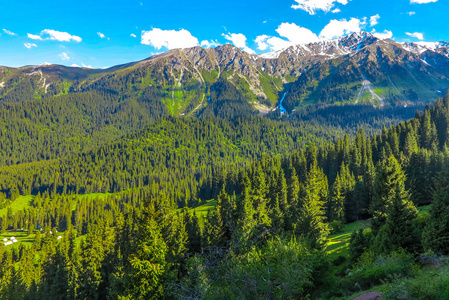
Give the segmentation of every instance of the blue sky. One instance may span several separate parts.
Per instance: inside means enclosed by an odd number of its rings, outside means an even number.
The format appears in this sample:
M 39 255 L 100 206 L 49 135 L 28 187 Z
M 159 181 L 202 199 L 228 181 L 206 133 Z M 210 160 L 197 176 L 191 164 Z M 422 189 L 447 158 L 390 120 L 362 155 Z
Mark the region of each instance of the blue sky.
M 230 43 L 250 53 L 262 53 L 280 49 L 294 43 L 304 43 L 324 39 L 331 39 L 356 31 L 364 30 L 402 42 L 437 41 L 449 41 L 449 27 L 446 14 L 449 10 L 448 0 L 268 0 L 188 1 L 168 0 L 164 1 L 144 0 L 109 1 L 97 0 L 64 1 L 58 0 L 37 1 L 33 0 L 16 1 L 3 0 L 0 21 L 0 65 L 16 67 L 27 65 L 36 65 L 46 62 L 70 66 L 72 65 L 101 68 L 144 59 L 154 54 L 174 48 L 202 45 L 209 48 L 221 44 Z

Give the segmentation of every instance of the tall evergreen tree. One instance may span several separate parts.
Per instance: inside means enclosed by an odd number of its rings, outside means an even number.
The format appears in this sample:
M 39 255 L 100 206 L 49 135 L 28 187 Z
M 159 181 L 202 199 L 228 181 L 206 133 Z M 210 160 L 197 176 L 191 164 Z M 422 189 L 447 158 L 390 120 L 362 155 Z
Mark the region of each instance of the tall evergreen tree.
M 373 233 L 376 235 L 386 220 L 388 213 L 388 208 L 395 197 L 402 197 L 402 199 L 406 199 L 408 197 L 408 193 L 405 188 L 405 175 L 400 165 L 394 156 L 390 156 L 389 158 L 378 164 L 374 185 L 374 189 L 373 202 L 370 208 L 371 214 L 373 215 L 372 226 Z
M 399 186 L 396 186 L 392 200 L 388 207 L 385 223 L 381 228 L 375 240 L 374 247 L 383 253 L 389 253 L 403 249 L 413 253 L 419 244 L 419 240 L 414 231 L 413 220 L 416 218 L 418 211 L 412 202 L 409 200 L 408 193 L 404 192 Z
M 328 185 L 327 178 L 317 164 L 316 152 L 312 153 L 311 157 L 312 161 L 309 172 L 307 173 L 303 196 L 300 200 L 298 221 L 296 231 L 309 239 L 313 247 L 320 247 L 322 246 L 329 231 L 326 221 L 326 214 L 325 207 L 328 191 Z
M 160 226 L 156 221 L 154 217 L 154 207 L 147 205 L 143 210 L 139 224 L 137 240 L 135 244 L 135 252 L 130 257 L 131 270 L 129 270 L 129 282 L 126 294 L 132 299 L 162 299 L 164 295 L 164 280 L 168 267 L 166 260 L 168 249 L 160 230 Z
M 432 205 L 429 212 L 430 216 L 424 229 L 422 238 L 424 249 L 432 251 L 436 253 L 445 255 L 449 254 L 449 168 L 449 163 L 446 163 L 446 168 L 437 179 L 436 187 L 433 193 L 433 197 Z

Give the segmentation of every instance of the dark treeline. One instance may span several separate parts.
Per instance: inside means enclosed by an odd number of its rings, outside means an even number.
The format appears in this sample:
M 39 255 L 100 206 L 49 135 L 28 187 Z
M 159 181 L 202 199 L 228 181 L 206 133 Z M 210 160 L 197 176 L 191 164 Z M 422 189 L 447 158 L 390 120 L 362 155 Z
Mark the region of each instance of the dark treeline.
M 261 158 L 263 154 L 278 155 L 298 150 L 311 141 L 321 144 L 327 141 L 342 138 L 345 133 L 353 138 L 360 127 L 371 133 L 380 130 L 382 123 L 392 124 L 411 116 L 409 108 L 395 114 L 387 108 L 383 110 L 365 107 L 322 108 L 299 111 L 286 120 L 276 121 L 260 117 L 241 117 L 228 119 L 209 117 L 190 119 L 161 117 L 165 111 L 152 100 L 158 93 L 150 87 L 141 97 L 139 101 L 129 100 L 120 101 L 115 94 L 94 92 L 77 93 L 34 102 L 27 102 L 22 105 L 6 104 L 0 111 L 4 116 L 6 129 L 0 132 L 3 163 L 33 162 L 0 167 L 0 190 L 14 199 L 19 195 L 35 194 L 47 192 L 51 195 L 60 194 L 102 192 L 116 192 L 136 187 L 157 186 L 151 190 L 163 189 L 169 195 L 176 195 L 177 203 L 197 203 L 198 198 L 204 199 L 210 196 L 198 191 L 198 187 L 211 184 L 213 171 L 218 172 L 224 168 L 237 168 L 250 161 Z M 219 82 L 210 87 L 214 99 L 236 98 L 241 94 L 234 88 L 219 88 Z M 126 132 L 132 132 L 149 123 L 154 123 L 145 129 L 112 142 L 107 142 Z M 347 118 L 341 118 L 343 108 L 346 112 Z M 93 110 L 89 106 L 99 108 Z
M 447 145 L 449 117 L 445 110 L 447 106 L 447 98 L 438 101 L 434 106 L 428 108 L 422 113 L 417 113 L 415 118 L 388 129 L 384 127 L 381 133 L 368 138 L 363 127 L 356 135 L 355 139 L 351 139 L 347 136 L 344 138 L 321 147 L 317 150 L 317 163 L 328 180 L 330 186 L 337 184 L 349 184 L 339 182 L 335 183 L 337 179 L 342 177 L 352 182 L 357 189 L 355 192 L 360 205 L 353 203 L 346 206 L 353 208 L 360 206 L 359 212 L 352 213 L 348 220 L 352 221 L 363 215 L 370 203 L 372 195 L 372 185 L 375 174 L 375 166 L 392 155 L 396 157 L 407 174 L 407 186 L 411 191 L 416 204 L 421 205 L 429 203 L 428 193 L 432 190 L 433 177 L 440 171 Z M 289 182 L 291 174 L 295 173 L 300 182 L 304 182 L 307 168 L 310 163 L 310 149 L 302 149 L 302 150 L 282 158 L 267 159 L 260 162 L 272 184 L 276 184 L 281 167 L 284 178 L 278 180 Z M 206 198 L 215 198 L 224 182 L 228 192 L 240 194 L 242 190 L 238 183 L 242 181 L 245 172 L 253 174 L 254 170 L 246 171 L 237 175 L 233 171 L 228 174 L 225 169 L 222 173 L 216 172 L 209 181 L 212 185 L 203 187 L 203 195 L 207 195 Z M 416 181 L 422 184 L 415 185 Z M 256 164 L 253 168 L 257 168 Z
M 320 105 L 310 105 L 289 115 L 288 120 L 294 122 L 313 122 L 317 124 L 340 127 L 344 130 L 349 130 L 349 134 L 353 131 L 363 127 L 367 135 L 372 135 L 384 127 L 388 128 L 403 120 L 408 120 L 414 117 L 417 110 L 423 110 L 425 106 L 416 106 L 398 107 L 386 106 L 381 108 L 377 108 L 370 105 L 340 105 L 336 106 Z M 274 111 L 268 116 L 276 118 L 279 114 L 279 111 Z
M 169 118 L 163 118 L 139 133 L 132 134 L 94 150 L 71 156 L 65 159 L 29 163 L 0 168 L 0 189 L 14 199 L 18 194 L 23 195 L 42 193 L 47 192 L 52 196 L 59 193 L 69 194 L 74 193 L 115 192 L 150 185 L 152 190 L 162 190 L 169 195 L 173 195 L 179 203 L 197 202 L 197 189 L 214 169 L 227 165 L 242 166 L 253 159 L 261 158 L 263 154 L 283 154 L 302 147 L 311 141 L 320 143 L 334 136 L 343 136 L 343 133 L 328 127 L 315 127 L 306 123 L 294 126 L 260 117 L 242 118 L 231 120 L 210 118 L 200 119 Z
M 1 103 L 0 108 L 0 117 L 2 121 L 0 125 L 0 164 L 7 165 L 44 160 L 49 160 L 63 157 L 86 150 L 96 148 L 101 145 L 119 138 L 124 134 L 137 131 L 144 127 L 160 116 L 167 114 L 165 106 L 157 98 L 158 94 L 149 87 L 136 99 L 126 99 L 113 92 L 96 91 L 77 93 L 18 103 Z
M 449 174 L 448 144 L 449 138 L 449 96 L 410 120 L 384 130 L 378 135 L 367 137 L 362 130 L 353 141 L 346 137 L 335 142 L 316 146 L 313 142 L 306 149 L 281 157 L 261 156 L 260 160 L 248 166 L 232 169 L 221 168 L 218 172 L 211 172 L 202 192 L 216 199 L 216 209 L 209 211 L 204 217 L 194 210 L 178 209 L 176 195 L 168 195 L 160 190 L 156 197 L 144 189 L 129 191 L 96 200 L 78 199 L 74 196 L 60 196 L 54 201 L 47 194 L 37 196 L 29 210 L 7 215 L 1 222 L 7 227 L 40 228 L 31 247 L 6 248 L 1 246 L 0 298 L 5 299 L 138 299 L 174 298 L 183 299 L 230 299 L 329 298 L 347 294 L 389 279 L 388 275 L 409 276 L 414 270 L 413 256 L 424 251 L 447 254 L 447 221 Z M 349 273 L 338 271 L 324 249 L 329 231 L 337 232 L 341 224 L 363 217 L 372 217 L 371 229 L 353 234 L 348 262 Z M 199 129 L 194 121 L 165 119 L 154 132 L 177 132 L 168 126 L 172 121 L 174 127 L 185 126 L 184 131 Z M 433 201 L 433 207 L 425 218 L 417 218 L 416 206 Z M 135 161 L 131 152 L 121 151 L 119 156 Z M 221 121 L 206 121 L 210 129 Z M 56 233 L 56 229 L 65 230 L 63 234 Z M 240 134 L 234 130 L 228 134 Z M 199 134 L 197 138 L 210 136 Z

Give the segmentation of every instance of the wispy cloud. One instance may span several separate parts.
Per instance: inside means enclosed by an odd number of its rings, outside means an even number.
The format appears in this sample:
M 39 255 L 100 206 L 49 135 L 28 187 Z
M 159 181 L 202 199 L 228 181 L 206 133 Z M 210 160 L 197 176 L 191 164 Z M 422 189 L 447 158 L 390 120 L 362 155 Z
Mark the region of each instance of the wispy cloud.
M 37 45 L 33 43 L 24 43 L 24 45 L 26 48 L 31 49 L 33 47 L 37 47 Z
M 429 3 L 436 2 L 439 0 L 410 0 L 410 3 L 413 4 L 425 4 Z
M 132 33 L 133 34 L 130 34 L 131 37 L 136 38 L 137 36 L 136 35 Z
M 28 38 L 35 40 L 43 40 L 41 36 L 28 33 L 27 34 Z
M 101 39 L 105 39 L 109 40 L 111 38 L 104 36 L 106 35 L 100 32 L 97 32 L 97 34 Z
M 17 34 L 13 32 L 6 29 L 3 29 L 3 32 L 7 34 L 12 36 L 16 36 Z
M 59 57 L 63 60 L 68 60 L 71 58 L 66 54 L 68 53 L 62 52 L 63 53 L 59 54 Z
M 28 38 L 35 40 L 55 40 L 65 42 L 72 42 L 70 41 L 80 42 L 82 41 L 81 37 L 64 32 L 49 29 L 45 29 L 41 31 L 40 35 L 31 34 L 29 33 L 27 34 Z
M 424 37 L 423 33 L 416 32 L 410 33 L 411 32 L 406 32 L 405 34 L 411 37 L 418 38 L 416 39 L 423 40 L 424 38 Z

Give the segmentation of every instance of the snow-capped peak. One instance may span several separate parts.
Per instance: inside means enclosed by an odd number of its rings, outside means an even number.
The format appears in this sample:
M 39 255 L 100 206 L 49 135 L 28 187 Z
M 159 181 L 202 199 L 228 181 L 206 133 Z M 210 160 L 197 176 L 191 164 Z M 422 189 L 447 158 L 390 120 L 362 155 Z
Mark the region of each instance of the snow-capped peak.
M 410 52 L 417 54 L 421 54 L 427 51 L 436 51 L 437 49 L 444 48 L 448 48 L 449 46 L 449 42 L 416 42 L 414 43 L 400 43 L 404 49 Z
M 347 36 L 336 39 L 323 39 L 317 42 L 305 44 L 296 44 L 281 50 L 265 53 L 258 56 L 269 59 L 277 59 L 281 53 L 286 53 L 290 54 L 294 53 L 298 56 L 326 56 L 330 58 L 333 58 L 351 53 L 355 51 L 358 51 L 379 40 L 370 33 L 363 31 L 359 32 L 355 32 Z

